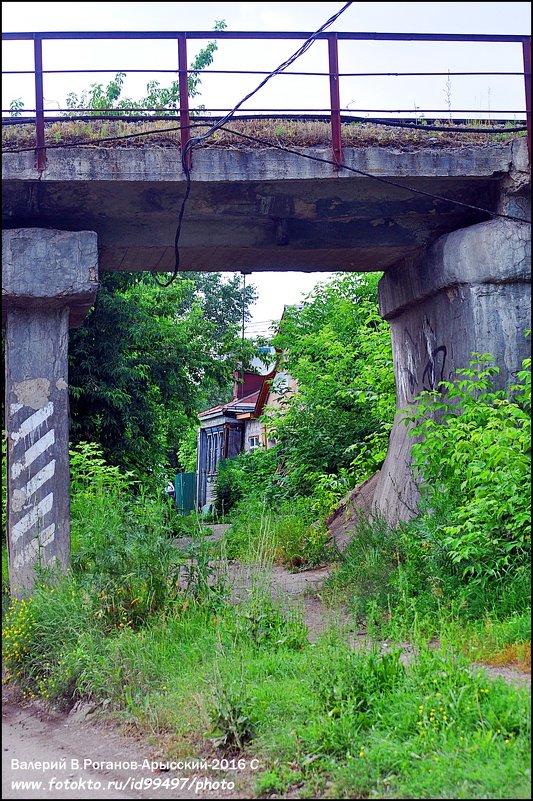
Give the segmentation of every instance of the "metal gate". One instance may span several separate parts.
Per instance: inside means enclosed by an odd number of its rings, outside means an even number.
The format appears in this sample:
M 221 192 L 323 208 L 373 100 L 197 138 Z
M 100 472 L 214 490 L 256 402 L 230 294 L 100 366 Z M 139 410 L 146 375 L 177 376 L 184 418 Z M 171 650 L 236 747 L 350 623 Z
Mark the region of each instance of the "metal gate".
M 174 485 L 175 487 L 175 500 L 178 512 L 181 514 L 187 514 L 196 509 L 196 472 L 189 473 L 178 473 L 175 477 Z

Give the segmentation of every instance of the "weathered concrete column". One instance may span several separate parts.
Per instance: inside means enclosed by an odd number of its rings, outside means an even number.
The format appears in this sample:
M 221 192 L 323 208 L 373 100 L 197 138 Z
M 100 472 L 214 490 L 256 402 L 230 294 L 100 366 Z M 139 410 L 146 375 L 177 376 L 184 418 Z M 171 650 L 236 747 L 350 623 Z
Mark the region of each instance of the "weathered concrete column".
M 21 597 L 31 591 L 35 578 L 35 567 L 57 564 L 64 569 L 68 568 L 70 551 L 68 428 L 68 328 L 79 325 L 95 299 L 98 279 L 97 236 L 92 231 L 72 232 L 29 228 L 3 231 L 3 320 L 6 330 L 7 517 L 7 534 L 11 594 Z
M 510 384 L 531 348 L 524 332 L 531 326 L 530 257 L 530 225 L 496 219 L 444 235 L 423 255 L 403 260 L 387 271 L 379 283 L 379 301 L 381 315 L 390 322 L 397 393 L 397 409 L 407 409 L 421 391 L 435 389 L 441 380 L 449 380 L 457 369 L 468 366 L 473 352 L 492 354 L 500 371 L 494 382 L 498 388 Z M 399 520 L 409 519 L 415 512 L 418 495 L 409 467 L 412 438 L 408 436 L 405 424 L 397 420 L 392 430 L 386 459 L 378 479 L 372 507 L 393 525 Z

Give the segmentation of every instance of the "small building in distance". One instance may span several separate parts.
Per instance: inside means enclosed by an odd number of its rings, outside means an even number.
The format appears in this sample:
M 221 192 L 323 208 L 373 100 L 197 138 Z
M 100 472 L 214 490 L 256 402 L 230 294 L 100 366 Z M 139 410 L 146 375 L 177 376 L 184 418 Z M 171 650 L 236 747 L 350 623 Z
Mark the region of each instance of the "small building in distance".
M 198 437 L 197 476 L 197 505 L 200 510 L 210 507 L 214 500 L 214 485 L 218 463 L 222 460 L 234 457 L 243 451 L 251 451 L 265 443 L 260 430 L 261 426 L 255 415 L 258 409 L 258 400 L 264 401 L 269 381 L 274 377 L 276 369 L 274 363 L 264 368 L 264 363 L 258 358 L 251 364 L 258 372 L 247 371 L 235 374 L 232 400 L 199 413 L 200 427 Z M 275 350 L 270 349 L 273 356 Z
M 232 400 L 199 413 L 200 427 L 198 436 L 197 465 L 197 509 L 209 511 L 215 499 L 215 481 L 218 462 L 236 456 L 242 452 L 251 452 L 260 447 L 268 448 L 274 444 L 268 433 L 268 419 L 265 423 L 265 411 L 282 409 L 284 400 L 297 390 L 296 382 L 282 367 L 282 354 L 271 347 L 258 349 L 262 356 L 254 358 L 251 366 L 256 370 L 235 375 Z M 295 308 L 302 308 L 300 303 Z

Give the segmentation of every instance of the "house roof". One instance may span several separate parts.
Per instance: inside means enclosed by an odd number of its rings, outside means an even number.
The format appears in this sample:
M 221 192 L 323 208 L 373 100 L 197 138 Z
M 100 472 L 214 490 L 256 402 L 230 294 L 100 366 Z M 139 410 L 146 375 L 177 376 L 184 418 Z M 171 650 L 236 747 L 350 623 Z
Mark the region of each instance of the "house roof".
M 234 398 L 226 404 L 221 404 L 201 412 L 197 415 L 202 419 L 205 419 L 209 417 L 217 416 L 217 412 L 221 415 L 229 414 L 231 416 L 238 413 L 246 413 L 254 410 L 260 393 L 257 391 L 242 398 Z
M 241 398 L 235 397 L 230 401 L 200 412 L 197 416 L 202 420 L 225 415 L 234 416 L 238 419 L 244 419 L 257 418 L 261 416 L 269 392 L 271 380 L 275 377 L 280 360 L 281 351 L 273 348 L 268 349 L 274 360 L 267 368 L 268 372 L 262 375 L 246 372 L 245 375 L 251 383 L 257 385 L 256 381 L 260 381 L 258 388 L 253 392 Z M 294 304 L 290 306 L 285 304 L 283 315 L 288 308 L 303 308 L 303 304 Z M 260 365 L 260 359 L 256 362 Z

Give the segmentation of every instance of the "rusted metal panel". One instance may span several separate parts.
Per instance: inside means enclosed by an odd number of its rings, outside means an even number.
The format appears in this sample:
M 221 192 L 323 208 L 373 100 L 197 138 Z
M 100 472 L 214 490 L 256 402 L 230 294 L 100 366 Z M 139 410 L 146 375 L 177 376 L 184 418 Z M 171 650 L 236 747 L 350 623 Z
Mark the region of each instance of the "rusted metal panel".
M 180 122 L 181 152 L 187 169 L 191 170 L 191 154 L 189 150 L 186 150 L 190 137 L 190 119 L 188 89 L 187 52 L 187 38 L 185 32 L 177 36 L 178 46 L 179 86 L 179 99 L 180 105 L 179 116 Z
M 337 165 L 341 165 L 343 160 L 342 155 L 340 104 L 339 69 L 338 60 L 338 43 L 337 34 L 330 34 L 328 38 L 329 79 L 330 89 L 330 104 L 332 147 L 334 158 Z
M 45 140 L 44 117 L 43 67 L 42 54 L 42 40 L 37 34 L 34 40 L 35 91 L 36 115 L 36 165 L 38 170 L 44 170 L 46 163 Z

